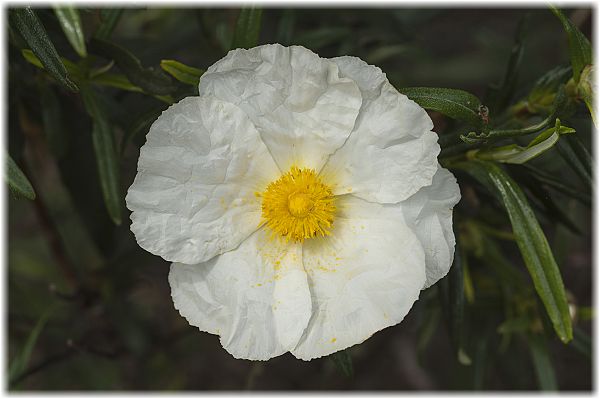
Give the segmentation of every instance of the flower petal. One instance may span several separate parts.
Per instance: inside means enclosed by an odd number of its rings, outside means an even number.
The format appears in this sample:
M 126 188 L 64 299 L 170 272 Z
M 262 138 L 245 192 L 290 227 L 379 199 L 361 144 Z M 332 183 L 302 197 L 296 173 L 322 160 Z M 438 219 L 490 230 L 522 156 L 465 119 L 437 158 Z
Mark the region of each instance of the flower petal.
M 422 186 L 429 185 L 437 168 L 437 156 L 440 150 L 437 140 L 437 134 L 431 131 L 433 123 L 423 108 L 397 91 L 388 81 L 385 75 L 379 68 L 369 65 L 356 57 L 341 57 L 332 59 L 338 64 L 342 76 L 351 78 L 359 85 L 363 99 L 362 106 L 353 131 L 347 141 L 337 152 L 332 155 L 322 172 L 323 177 L 336 183 L 335 194 L 351 193 L 369 201 L 383 203 L 394 203 L 404 200 L 419 190 Z
M 253 234 L 237 248 L 202 264 L 190 265 L 173 263 L 168 277 L 175 307 L 192 325 L 203 331 L 219 335 L 223 347 L 235 357 L 253 360 L 266 360 L 284 353 L 295 347 L 307 324 L 311 313 L 311 303 L 306 274 L 302 268 L 301 245 L 284 243 L 270 239 L 263 229 Z
M 452 226 L 452 209 L 459 201 L 461 197 L 459 187 L 453 174 L 440 166 L 435 174 L 431 185 L 422 188 L 415 194 L 408 199 L 396 205 L 401 208 L 407 223 L 418 237 L 425 251 L 426 271 L 426 277 L 425 288 L 429 287 L 447 274 L 453 262 L 455 243 L 455 238 Z
M 335 219 L 331 236 L 306 240 L 303 246 L 303 263 L 308 276 L 312 298 L 313 314 L 302 338 L 292 353 L 300 359 L 307 360 L 327 355 L 362 342 L 381 329 L 397 324 L 402 320 L 417 299 L 425 279 L 425 267 L 423 250 L 417 238 L 406 225 L 399 210 L 368 202 L 350 195 L 338 197 L 339 212 Z
M 235 106 L 209 97 L 188 97 L 168 109 L 154 122 L 140 151 L 137 175 L 126 197 L 127 207 L 133 211 L 131 229 L 141 247 L 169 261 L 188 263 L 203 262 L 219 254 L 233 249 L 258 228 L 261 216 L 260 202 L 254 193 L 258 191 L 263 191 L 267 184 L 279 175 L 278 169 L 264 144 L 245 113 Z
M 248 50 L 238 49 L 230 51 L 227 56 L 209 68 L 200 79 L 200 95 L 212 94 L 221 99 L 236 104 L 245 111 L 253 122 L 281 170 L 286 171 L 293 165 L 312 168 L 318 171 L 333 152 L 343 144 L 352 130 L 362 101 L 359 89 L 351 79 L 340 78 L 337 65 L 300 46 L 285 47 L 276 44 L 256 47 Z

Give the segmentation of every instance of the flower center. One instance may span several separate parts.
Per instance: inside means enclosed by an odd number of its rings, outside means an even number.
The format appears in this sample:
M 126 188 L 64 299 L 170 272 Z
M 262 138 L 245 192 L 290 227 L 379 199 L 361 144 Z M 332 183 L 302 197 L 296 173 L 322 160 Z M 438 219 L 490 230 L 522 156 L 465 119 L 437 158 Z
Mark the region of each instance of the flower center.
M 289 210 L 292 216 L 300 218 L 303 218 L 307 216 L 313 207 L 314 203 L 310 196 L 305 193 L 294 193 L 289 196 L 288 205 Z
M 289 171 L 268 185 L 266 189 L 262 194 L 262 216 L 263 220 L 273 233 L 286 239 L 301 242 L 308 238 L 329 235 L 333 221 L 336 208 L 334 202 L 334 196 L 331 188 L 322 182 L 313 169 L 300 168 L 293 166 Z

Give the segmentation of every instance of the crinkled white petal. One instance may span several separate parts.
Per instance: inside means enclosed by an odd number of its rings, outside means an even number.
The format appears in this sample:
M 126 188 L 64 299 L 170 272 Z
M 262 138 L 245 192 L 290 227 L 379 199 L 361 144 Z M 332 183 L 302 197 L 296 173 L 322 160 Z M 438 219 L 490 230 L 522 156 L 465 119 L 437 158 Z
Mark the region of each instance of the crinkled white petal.
M 127 207 L 131 210 L 132 230 L 141 247 L 169 261 L 188 263 L 202 262 L 234 248 L 258 228 L 261 216 L 260 200 L 254 193 L 263 190 L 268 183 L 279 176 L 279 171 L 258 133 L 244 112 L 234 105 L 206 96 L 202 97 L 189 97 L 170 107 L 154 122 L 140 151 L 137 175 L 126 196 Z
M 455 243 L 455 238 L 452 226 L 452 209 L 459 201 L 461 197 L 459 187 L 453 174 L 440 166 L 435 174 L 431 185 L 422 188 L 415 194 L 408 199 L 396 205 L 401 209 L 408 225 L 416 234 L 424 248 L 426 265 L 426 277 L 425 288 L 429 287 L 447 274 L 453 262 Z
M 220 335 L 220 341 L 224 348 L 235 357 L 252 360 L 266 360 L 284 353 L 295 347 L 307 324 L 311 314 L 311 303 L 306 274 L 302 266 L 301 244 L 285 243 L 272 239 L 261 229 L 253 234 L 236 249 L 201 264 L 191 265 L 173 263 L 169 275 L 172 297 L 176 308 L 189 322 L 203 331 Z
M 401 211 L 387 208 L 383 205 L 368 202 L 350 195 L 338 197 L 337 205 L 340 210 L 335 219 L 331 236 L 304 241 L 303 249 L 303 264 L 308 275 L 312 301 L 313 313 L 305 332 L 297 346 L 292 352 L 297 357 L 304 360 L 322 357 L 362 342 L 381 329 L 397 324 L 402 320 L 417 299 L 425 279 L 425 263 L 423 251 L 418 239 L 405 223 Z
M 437 156 L 440 151 L 437 134 L 431 131 L 433 123 L 423 108 L 396 90 L 388 81 L 385 75 L 379 68 L 369 65 L 355 57 L 342 57 L 333 59 L 338 65 L 342 76 L 352 79 L 357 83 L 362 93 L 363 103 L 353 131 L 345 144 L 332 155 L 321 173 L 336 183 L 334 191 L 337 194 L 351 193 L 369 201 L 383 203 L 396 203 L 409 197 L 422 187 L 430 184 L 437 167 Z
M 201 77 L 199 89 L 201 96 L 209 94 L 237 105 L 245 111 L 253 122 L 281 170 L 286 171 L 293 165 L 312 168 L 318 171 L 332 153 L 344 143 L 352 130 L 362 101 L 360 91 L 353 80 L 340 77 L 337 65 L 300 46 L 283 47 L 277 44 L 256 47 L 248 50 L 238 49 L 230 51 L 227 56 L 210 67 Z

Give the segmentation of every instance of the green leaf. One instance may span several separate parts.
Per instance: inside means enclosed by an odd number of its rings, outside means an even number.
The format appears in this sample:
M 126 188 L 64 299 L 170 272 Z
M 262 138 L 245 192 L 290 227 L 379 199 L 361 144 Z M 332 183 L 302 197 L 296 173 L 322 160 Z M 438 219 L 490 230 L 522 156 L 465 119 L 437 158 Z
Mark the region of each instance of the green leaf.
M 20 352 L 11 363 L 9 367 L 9 381 L 13 381 L 17 377 L 25 371 L 28 365 L 34 348 L 42 331 L 54 310 L 54 306 L 42 314 L 34 327 L 30 332 L 24 345 Z
M 593 169 L 593 162 L 591 154 L 583 143 L 578 135 L 573 135 L 566 138 L 567 143 L 569 144 L 579 159 L 581 163 L 589 175 L 592 175 Z
M 569 48 L 570 58 L 575 82 L 578 84 L 582 70 L 588 65 L 592 64 L 592 54 L 591 45 L 588 39 L 583 34 L 559 9 L 552 5 L 549 6 L 556 17 L 560 20 L 567 35 Z
M 109 39 L 114 29 L 119 21 L 123 11 L 124 10 L 119 8 L 115 9 L 102 9 L 100 14 L 101 16 L 101 23 L 100 25 L 94 34 L 94 37 L 101 39 Z
M 463 256 L 462 247 L 458 239 L 457 241 L 454 258 L 454 262 L 448 274 L 449 313 L 450 329 L 450 333 L 455 350 L 457 354 L 457 358 L 460 363 L 464 365 L 470 365 L 471 361 L 469 357 L 465 352 L 463 346 L 463 329 L 465 324 L 464 313 L 464 297 Z
M 571 168 L 580 178 L 586 185 L 590 190 L 593 184 L 593 180 L 591 172 L 591 168 L 587 167 L 586 160 L 581 157 L 580 154 L 576 153 L 571 143 L 566 140 L 560 140 L 557 146 L 558 151 L 565 161 Z
M 257 46 L 261 27 L 262 9 L 251 7 L 241 9 L 237 19 L 231 47 L 232 49 L 239 48 L 251 48 Z
M 482 125 L 482 118 L 480 114 L 480 108 L 481 104 L 479 99 L 466 91 L 454 89 L 422 87 L 409 87 L 398 90 L 424 108 L 439 112 L 451 118 L 463 121 L 473 126 L 478 127 Z
M 590 193 L 581 190 L 564 183 L 564 181 L 551 174 L 527 164 L 521 165 L 527 170 L 523 173 L 528 173 L 541 184 L 544 184 L 558 191 L 571 198 L 576 199 L 585 205 L 591 206 L 591 197 Z
M 518 115 L 522 110 L 526 110 L 531 114 L 548 113 L 552 112 L 553 106 L 557 92 L 560 86 L 568 82 L 572 75 L 572 70 L 571 66 L 564 66 L 560 65 L 548 71 L 535 82 L 526 99 L 511 107 L 511 114 Z
M 60 105 L 60 102 L 51 86 L 42 84 L 40 87 L 40 100 L 44 130 L 50 151 L 57 159 L 61 159 L 67 151 L 68 139 L 67 132 L 63 123 Z
M 9 185 L 10 190 L 18 195 L 19 195 L 28 199 L 33 200 L 36 198 L 36 194 L 31 184 L 27 178 L 14 161 L 10 155 L 5 154 L 6 160 L 5 179 Z
M 520 188 L 508 174 L 496 164 L 483 161 L 471 161 L 454 166 L 465 170 L 486 186 L 493 186 L 496 194 L 502 201 L 508 213 L 516 240 L 526 266 L 532 278 L 535 288 L 545 307 L 549 317 L 559 338 L 566 343 L 572 339 L 572 328 L 568 304 L 561 275 L 547 240 L 524 194 Z
M 85 87 L 82 91 L 82 97 L 88 113 L 91 117 L 93 122 L 92 139 L 103 196 L 106 208 L 112 220 L 116 225 L 120 225 L 122 220 L 121 213 L 121 207 L 122 197 L 120 187 L 120 180 L 118 160 L 115 147 L 113 134 L 109 120 L 102 109 L 92 89 Z
M 485 160 L 492 160 L 504 163 L 515 164 L 522 164 L 541 155 L 550 149 L 558 142 L 560 135 L 575 133 L 574 129 L 565 126 L 561 126 L 559 119 L 556 119 L 556 123 L 554 127 L 544 131 L 534 138 L 527 146 L 523 147 L 516 144 L 512 144 L 483 150 L 473 150 L 467 153 L 467 157 Z
M 107 86 L 116 88 L 128 91 L 137 92 L 144 92 L 140 87 L 133 85 L 125 75 L 113 73 L 103 73 L 93 77 L 88 81 L 94 84 Z
M 149 94 L 164 95 L 170 94 L 177 90 L 177 86 L 172 82 L 171 78 L 160 71 L 150 68 L 144 68 L 139 60 L 130 52 L 124 48 L 109 42 L 95 38 L 91 40 L 89 50 L 114 61 L 127 77 L 130 82 L 139 87 Z
M 516 318 L 512 318 L 503 322 L 503 323 L 498 326 L 497 331 L 500 334 L 507 334 L 520 333 L 527 332 L 531 328 L 532 320 L 527 316 L 521 316 Z
M 544 391 L 557 391 L 558 388 L 551 358 L 548 350 L 546 341 L 544 336 L 540 334 L 531 334 L 528 336 L 529 346 L 534 366 L 535 373 L 537 377 L 540 389 Z
M 76 84 L 72 81 L 55 48 L 38 18 L 30 7 L 9 9 L 9 19 L 12 27 L 18 30 L 40 62 L 48 73 L 66 88 L 71 91 L 76 92 L 79 90 Z
M 281 17 L 279 21 L 277 32 L 277 42 L 285 46 L 289 46 L 292 42 L 293 35 L 296 19 L 295 14 L 295 10 L 291 8 L 284 9 Z
M 191 67 L 177 61 L 173 60 L 166 60 L 161 60 L 160 65 L 163 70 L 168 73 L 176 79 L 181 82 L 187 84 L 198 87 L 200 78 L 204 72 L 203 70 L 197 68 Z
M 521 273 L 516 269 L 513 263 L 507 258 L 505 253 L 495 240 L 491 238 L 488 234 L 483 234 L 481 238 L 482 252 L 480 259 L 490 266 L 503 286 L 511 290 L 516 290 L 521 291 L 526 288 L 526 284 Z
M 417 354 L 420 360 L 423 358 L 424 352 L 431 339 L 436 331 L 437 327 L 439 323 L 440 315 L 440 306 L 433 306 L 429 308 L 424 313 L 424 319 L 420 325 L 417 334 Z
M 576 87 L 576 92 L 579 97 L 583 100 L 590 113 L 590 115 L 595 126 L 597 126 L 597 122 L 596 115 L 594 107 L 595 87 L 594 82 L 594 69 L 595 69 L 593 65 L 588 65 L 582 71 L 580 80 Z
M 494 111 L 498 111 L 504 108 L 508 103 L 514 93 L 517 83 L 519 70 L 522 62 L 524 50 L 524 40 L 527 26 L 529 21 L 530 13 L 526 13 L 519 21 L 515 38 L 515 42 L 512 48 L 504 78 L 500 84 L 491 88 L 490 92 L 492 99 L 490 109 Z
M 89 82 L 96 85 L 112 87 L 132 92 L 143 93 L 149 94 L 151 93 L 146 93 L 143 89 L 131 83 L 125 75 L 113 73 L 103 73 L 96 76 L 90 77 Z M 154 97 L 165 103 L 169 104 L 173 104 L 174 101 L 172 97 L 168 95 L 151 95 Z
M 352 35 L 352 31 L 350 29 L 343 27 L 325 27 L 321 28 L 308 30 L 304 33 L 298 35 L 292 39 L 292 43 L 302 45 L 308 48 L 319 49 L 339 42 Z
M 366 58 L 367 62 L 371 64 L 376 65 L 380 64 L 393 57 L 406 53 L 410 50 L 410 46 L 403 44 L 396 44 L 392 45 L 382 46 L 377 48 L 368 54 Z
M 473 376 L 473 389 L 478 391 L 483 390 L 486 377 L 490 364 L 490 351 L 489 346 L 490 334 L 486 330 L 478 332 L 473 339 L 474 352 L 472 368 Z
M 592 359 L 592 353 L 593 353 L 591 337 L 579 328 L 575 327 L 574 330 L 574 336 L 573 340 L 570 344 L 573 348 L 582 354 L 589 359 Z
M 93 69 L 89 71 L 89 75 L 88 78 L 90 79 L 108 72 L 114 65 L 114 61 L 112 60 L 107 63 L 107 64 Z
M 61 56 L 61 60 L 66 69 L 68 74 L 74 78 L 79 79 L 83 76 L 83 74 L 79 66 L 71 61 Z M 22 55 L 28 62 L 37 67 L 41 69 L 45 69 L 37 56 L 29 49 L 22 49 L 21 51 Z
M 230 51 L 233 38 L 233 33 L 229 23 L 222 21 L 217 24 L 214 32 L 216 43 L 217 41 L 221 49 L 225 52 Z
M 512 173 L 516 180 L 525 186 L 541 206 L 542 210 L 550 220 L 555 220 L 561 223 L 575 234 L 581 234 L 581 232 L 575 223 L 574 224 L 562 207 L 558 206 L 543 185 L 542 185 L 528 173 L 519 173 L 523 170 L 515 169 L 509 169 Z
M 354 373 L 353 368 L 353 364 L 352 359 L 350 355 L 347 350 L 341 350 L 330 355 L 329 357 L 333 362 L 336 367 L 344 376 L 348 377 L 352 377 Z
M 472 278 L 471 278 L 467 254 L 463 254 L 463 263 L 464 295 L 466 299 L 469 304 L 473 304 L 475 301 L 475 292 Z
M 144 113 L 138 117 L 134 119 L 130 126 L 125 129 L 125 133 L 122 139 L 120 148 L 121 152 L 121 155 L 123 155 L 129 143 L 136 138 L 138 134 L 147 133 L 149 128 L 152 124 L 161 114 L 165 108 L 161 107 L 162 108 L 154 109 Z
M 542 99 L 550 94 L 554 94 L 562 84 L 566 84 L 572 74 L 572 67 L 568 66 L 560 65 L 550 70 L 543 75 L 535 82 L 533 87 L 528 96 L 528 102 L 540 102 Z M 553 98 L 546 104 L 550 105 L 554 101 Z
M 547 118 L 536 124 L 524 128 L 512 129 L 494 129 L 478 134 L 474 132 L 470 132 L 466 135 L 461 135 L 460 138 L 466 143 L 472 144 L 479 143 L 483 143 L 493 139 L 500 139 L 526 135 L 538 132 L 556 123 L 556 119 L 563 116 L 567 112 L 569 105 L 564 86 L 560 86 L 554 98 L 552 112 Z
M 87 54 L 85 43 L 85 39 L 81 25 L 81 22 L 78 10 L 72 6 L 54 6 L 54 11 L 57 17 L 63 31 L 68 40 L 77 53 L 84 58 Z

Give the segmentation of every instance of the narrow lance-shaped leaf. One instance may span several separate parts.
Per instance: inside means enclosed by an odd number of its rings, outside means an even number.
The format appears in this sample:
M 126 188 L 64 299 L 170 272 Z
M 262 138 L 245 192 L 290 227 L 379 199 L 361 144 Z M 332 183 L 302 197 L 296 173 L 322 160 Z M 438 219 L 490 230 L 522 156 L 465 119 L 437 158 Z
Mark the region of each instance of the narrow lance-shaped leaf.
M 239 48 L 248 48 L 255 47 L 258 43 L 261 26 L 262 9 L 258 8 L 250 7 L 241 9 L 237 19 L 234 33 L 231 47 L 232 49 Z
M 181 82 L 187 84 L 197 87 L 199 83 L 200 78 L 204 72 L 203 70 L 189 66 L 177 61 L 173 60 L 161 60 L 160 65 L 163 70 L 168 73 L 176 79 Z
M 125 133 L 122 138 L 120 148 L 121 157 L 122 156 L 130 142 L 136 138 L 139 134 L 146 133 L 154 121 L 156 121 L 160 114 L 165 110 L 166 106 L 158 108 L 156 108 L 145 112 L 133 120 L 133 122 L 125 129 Z
M 423 365 L 423 362 L 426 348 L 437 329 L 440 317 L 440 306 L 428 306 L 423 316 L 423 320 L 420 325 L 417 332 L 417 355 L 419 363 Z
M 346 350 L 342 350 L 334 353 L 329 356 L 329 357 L 333 362 L 336 367 L 341 373 L 347 377 L 352 377 L 354 373 L 352 359 L 350 355 Z
M 50 149 L 52 153 L 57 159 L 61 159 L 66 154 L 68 143 L 68 132 L 63 123 L 60 102 L 51 86 L 42 84 L 40 86 L 40 101 L 42 112 L 42 117 L 45 135 Z
M 66 88 L 71 91 L 76 92 L 79 90 L 76 84 L 72 81 L 55 48 L 38 18 L 30 7 L 9 9 L 9 19 L 12 26 L 20 33 L 44 67 L 47 72 Z
M 457 358 L 460 363 L 464 365 L 471 365 L 471 360 L 464 350 L 463 345 L 463 328 L 465 323 L 464 314 L 464 288 L 463 265 L 463 258 L 462 247 L 458 239 L 455 252 L 454 262 L 448 274 L 449 286 L 448 295 L 449 293 L 449 300 L 450 328 L 452 340 L 457 354 Z
M 541 122 L 524 128 L 512 129 L 494 129 L 478 134 L 475 132 L 470 132 L 466 135 L 461 135 L 460 138 L 466 143 L 472 144 L 486 142 L 490 140 L 527 135 L 541 131 L 556 123 L 556 119 L 566 114 L 569 109 L 569 103 L 564 86 L 559 87 L 554 100 L 551 114 Z
M 86 87 L 82 91 L 82 96 L 86 108 L 93 121 L 92 138 L 103 196 L 106 208 L 113 222 L 118 225 L 121 224 L 122 219 L 121 214 L 121 195 L 119 183 L 120 181 L 118 161 L 112 132 L 110 123 L 97 101 L 95 94 L 91 89 Z
M 85 43 L 85 39 L 81 25 L 81 21 L 78 10 L 72 6 L 55 6 L 54 11 L 65 35 L 72 46 L 81 57 L 85 57 L 87 54 Z
M 574 129 L 565 126 L 561 126 L 559 119 L 556 119 L 556 123 L 554 127 L 544 131 L 534 138 L 528 145 L 524 147 L 514 144 L 481 150 L 473 150 L 468 152 L 467 157 L 474 158 L 485 160 L 493 160 L 504 163 L 517 164 L 522 164 L 545 153 L 557 143 L 561 135 L 575 133 Z
M 530 14 L 526 13 L 519 21 L 515 38 L 515 42 L 512 48 L 504 77 L 501 83 L 496 87 L 492 87 L 490 90 L 490 96 L 492 99 L 492 105 L 490 105 L 490 109 L 494 111 L 500 111 L 506 106 L 514 93 L 517 83 L 520 68 L 523 57 L 524 49 L 524 39 L 529 20 Z
M 562 180 L 556 176 L 527 164 L 521 165 L 527 170 L 519 173 L 530 173 L 540 184 L 544 184 L 562 193 L 571 198 L 576 199 L 588 207 L 591 206 L 591 193 L 583 191 L 567 184 Z
M 113 8 L 109 9 L 105 9 L 101 10 L 100 14 L 101 18 L 101 23 L 100 25 L 94 34 L 94 37 L 101 39 L 109 39 L 113 31 L 120 19 L 123 9 L 118 8 L 116 9 Z
M 5 154 L 6 160 L 5 179 L 9 185 L 9 188 L 16 194 L 31 200 L 35 200 L 36 194 L 31 184 L 27 178 L 11 157 L 7 154 Z
M 559 338 L 566 343 L 572 339 L 572 327 L 567 299 L 564 286 L 560 272 L 546 238 L 522 190 L 506 172 L 494 163 L 474 160 L 466 163 L 455 164 L 455 167 L 466 170 L 484 185 L 495 189 L 495 193 L 503 203 L 509 216 L 517 243 L 536 290 L 543 303 L 547 313 Z
M 510 113 L 514 115 L 518 114 L 524 110 L 531 114 L 540 114 L 552 112 L 554 102 L 558 88 L 562 85 L 568 82 L 572 75 L 572 69 L 570 65 L 560 65 L 547 72 L 536 81 L 533 87 L 525 99 L 511 107 Z
M 51 308 L 43 313 L 32 330 L 31 330 L 23 347 L 20 352 L 11 363 L 9 369 L 9 381 L 13 381 L 17 377 L 24 372 L 29 362 L 31 355 L 39 337 L 49 318 L 54 310 L 54 308 Z
M 141 88 L 131 83 L 126 76 L 122 74 L 112 73 L 106 72 L 90 78 L 89 82 L 93 84 L 107 86 L 129 91 L 142 93 L 143 91 Z
M 324 47 L 340 43 L 345 39 L 352 35 L 352 30 L 346 27 L 336 27 L 326 26 L 323 27 L 297 34 L 293 39 L 293 43 L 305 46 L 305 47 L 313 49 L 320 49 Z
M 146 93 L 143 89 L 133 84 L 129 80 L 126 76 L 121 74 L 113 73 L 106 72 L 89 78 L 89 82 L 95 85 L 105 86 L 117 88 L 123 90 L 140 93 Z M 172 97 L 168 95 L 158 95 L 152 94 L 152 96 L 163 102 L 169 104 L 173 104 L 174 101 Z
M 586 167 L 581 157 L 575 152 L 570 143 L 565 140 L 560 140 L 557 145 L 557 148 L 560 154 L 567 164 L 580 178 L 586 185 L 587 187 L 591 189 L 593 181 L 590 169 Z
M 480 100 L 472 94 L 462 90 L 442 88 L 418 87 L 399 88 L 399 91 L 424 108 L 439 112 L 451 118 L 463 121 L 473 126 L 478 127 L 482 125 L 481 108 Z
M 473 281 L 470 274 L 467 254 L 465 253 L 462 258 L 463 260 L 463 275 L 464 295 L 466 299 L 469 304 L 473 304 L 475 301 L 475 292 L 474 288 Z
M 127 77 L 130 82 L 141 88 L 146 92 L 151 94 L 164 95 L 170 94 L 176 90 L 177 86 L 172 82 L 171 78 L 160 71 L 150 68 L 144 68 L 139 60 L 130 52 L 124 48 L 103 40 L 94 38 L 90 43 L 90 51 L 98 54 L 114 61 Z
M 77 77 L 82 77 L 82 72 L 78 65 L 67 59 L 61 56 L 61 60 L 66 69 L 70 76 Z M 38 57 L 29 49 L 22 49 L 21 52 L 26 61 L 39 68 L 44 70 L 44 67 Z
M 473 340 L 473 362 L 472 366 L 473 390 L 481 390 L 483 389 L 490 362 L 490 350 L 489 346 L 490 335 L 494 333 L 492 329 L 488 326 L 481 331 L 478 331 Z
M 583 69 L 579 83 L 576 88 L 577 95 L 582 98 L 588 109 L 592 118 L 593 124 L 597 127 L 598 123 L 594 106 L 594 97 L 596 96 L 596 92 L 594 78 L 594 71 L 595 69 L 593 65 L 588 65 Z
M 542 334 L 528 334 L 529 347 L 534 367 L 534 370 L 538 380 L 539 386 L 543 391 L 557 391 L 558 387 L 557 386 L 555 374 L 545 338 Z
M 522 172 L 524 170 L 515 169 L 514 167 L 509 169 L 509 173 L 515 171 L 512 174 L 518 183 L 527 188 L 532 195 L 532 199 L 537 199 L 532 203 L 535 206 L 548 216 L 547 217 L 551 220 L 555 220 L 560 223 L 561 223 L 575 234 L 580 234 L 581 232 L 577 226 L 570 218 L 563 208 L 557 205 L 550 194 L 531 174 Z
M 588 172 L 591 175 L 593 171 L 593 162 L 591 154 L 578 135 L 571 135 L 566 140 L 580 160 L 582 165 Z
M 551 5 L 549 6 L 554 15 L 560 20 L 567 35 L 569 48 L 570 58 L 573 71 L 573 76 L 576 83 L 579 82 L 580 76 L 582 71 L 587 65 L 592 64 L 592 54 L 591 45 L 588 39 L 583 34 L 559 9 Z
M 296 20 L 295 14 L 295 10 L 291 8 L 286 8 L 283 13 L 279 21 L 279 25 L 277 31 L 277 42 L 285 46 L 289 46 L 291 43 L 293 35 L 294 27 Z
M 576 350 L 582 354 L 589 359 L 591 359 L 593 354 L 592 344 L 591 337 L 579 328 L 575 326 L 574 331 L 574 338 L 570 345 Z

